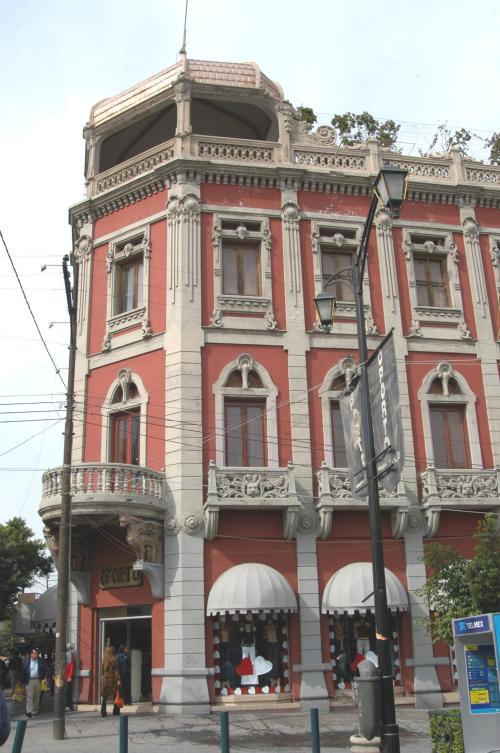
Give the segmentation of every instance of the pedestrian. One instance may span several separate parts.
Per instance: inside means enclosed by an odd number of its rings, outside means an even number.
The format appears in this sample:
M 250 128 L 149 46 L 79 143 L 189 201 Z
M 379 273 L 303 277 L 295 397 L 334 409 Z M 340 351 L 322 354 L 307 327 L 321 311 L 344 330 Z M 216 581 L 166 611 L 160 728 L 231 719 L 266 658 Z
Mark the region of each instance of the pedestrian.
M 0 688 L 0 746 L 3 746 L 7 740 L 9 736 L 11 727 L 10 719 L 10 715 L 8 707 L 3 695 L 3 692 Z
M 119 669 L 122 695 L 125 705 L 132 704 L 130 682 L 130 662 L 128 652 L 128 647 L 124 644 L 120 644 L 118 654 L 117 652 L 117 657 Z
M 38 715 L 39 711 L 41 691 L 41 683 L 46 677 L 46 666 L 37 649 L 32 649 L 31 653 L 29 658 L 25 660 L 23 670 L 24 671 L 23 682 L 26 688 L 26 715 L 30 718 L 34 715 Z
M 113 704 L 113 715 L 120 715 L 120 708 L 114 702 L 120 683 L 120 677 L 118 663 L 113 646 L 109 646 L 105 648 L 102 661 L 101 692 L 102 699 L 101 708 L 101 716 L 104 717 L 107 715 L 106 707 L 107 699 L 111 697 Z
M 70 711 L 74 711 L 73 700 L 73 680 L 75 673 L 75 656 L 69 647 L 66 653 L 65 678 L 66 689 L 65 702 L 66 709 Z

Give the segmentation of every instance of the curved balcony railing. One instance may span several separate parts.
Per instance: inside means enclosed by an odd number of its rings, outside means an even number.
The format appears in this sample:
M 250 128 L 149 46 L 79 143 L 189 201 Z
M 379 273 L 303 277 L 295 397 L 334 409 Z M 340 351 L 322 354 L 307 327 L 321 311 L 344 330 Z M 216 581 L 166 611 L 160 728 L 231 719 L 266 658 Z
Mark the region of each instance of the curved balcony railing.
M 151 514 L 158 518 L 165 511 L 165 478 L 163 474 L 141 466 L 113 463 L 80 463 L 72 466 L 71 473 L 70 491 L 72 499 L 72 510 L 74 514 L 102 514 L 116 511 L 120 513 L 133 511 Z M 44 520 L 57 517 L 60 513 L 62 485 L 62 467 L 56 467 L 45 472 L 42 478 L 42 499 L 39 512 Z

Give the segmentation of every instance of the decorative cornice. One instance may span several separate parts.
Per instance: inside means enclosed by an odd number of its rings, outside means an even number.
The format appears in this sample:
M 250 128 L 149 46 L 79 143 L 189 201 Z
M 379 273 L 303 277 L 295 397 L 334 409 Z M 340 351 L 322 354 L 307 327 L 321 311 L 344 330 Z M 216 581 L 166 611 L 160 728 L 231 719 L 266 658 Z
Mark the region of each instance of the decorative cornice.
M 348 174 L 340 170 L 337 175 L 331 168 L 326 173 L 323 168 L 311 165 L 268 163 L 254 164 L 248 163 L 220 164 L 201 159 L 174 158 L 166 164 L 158 165 L 152 172 L 115 187 L 104 194 L 90 198 L 70 208 L 69 214 L 71 223 L 77 227 L 129 206 L 176 184 L 179 177 L 197 182 L 256 187 L 281 188 L 291 186 L 296 190 L 359 196 L 368 196 L 371 192 L 371 174 L 367 171 Z M 477 197 L 477 206 L 500 209 L 500 192 L 496 184 L 466 186 L 457 184 L 437 185 L 412 178 L 408 193 L 408 200 L 427 202 L 445 203 L 458 206 L 463 202 L 464 197 Z

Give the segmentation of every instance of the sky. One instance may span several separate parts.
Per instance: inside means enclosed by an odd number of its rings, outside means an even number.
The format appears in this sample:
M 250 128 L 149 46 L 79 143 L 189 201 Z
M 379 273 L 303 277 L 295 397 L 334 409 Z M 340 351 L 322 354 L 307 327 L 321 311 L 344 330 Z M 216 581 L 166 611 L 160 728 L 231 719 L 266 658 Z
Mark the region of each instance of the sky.
M 0 126 L 0 228 L 41 331 L 61 375 L 57 373 L 41 343 L 4 247 L 0 241 L 0 340 L 2 347 L 0 380 L 0 523 L 21 514 L 39 537 L 43 526 L 38 515 L 43 470 L 61 464 L 64 396 L 67 362 L 68 323 L 61 269 L 61 257 L 72 249 L 67 207 L 84 199 L 84 144 L 81 132 L 94 102 L 112 96 L 175 62 L 181 45 L 185 0 L 4 0 L 0 4 L 0 91 L 2 99 Z M 498 47 L 500 4 L 495 0 L 428 0 L 375 3 L 371 0 L 318 0 L 310 4 L 279 0 L 189 0 L 187 28 L 188 58 L 258 63 L 264 73 L 281 84 L 287 98 L 295 105 L 312 107 L 321 123 L 329 123 L 335 113 L 368 111 L 378 118 L 402 121 L 401 142 L 406 155 L 427 147 L 438 125 L 446 124 L 453 130 L 464 126 L 483 138 L 500 129 L 500 99 L 498 95 Z

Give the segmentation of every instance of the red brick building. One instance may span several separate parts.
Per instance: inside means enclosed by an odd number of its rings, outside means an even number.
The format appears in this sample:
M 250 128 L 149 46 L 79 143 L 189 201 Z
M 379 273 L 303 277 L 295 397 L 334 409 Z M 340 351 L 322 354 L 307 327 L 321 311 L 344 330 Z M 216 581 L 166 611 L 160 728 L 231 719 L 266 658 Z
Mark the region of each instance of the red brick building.
M 499 507 L 500 414 L 498 293 L 500 289 L 500 169 L 465 160 L 458 151 L 431 158 L 411 158 L 383 150 L 375 142 L 342 148 L 328 126 L 309 134 L 281 89 L 254 65 L 185 60 L 93 108 L 85 130 L 87 198 L 70 210 L 79 275 L 77 371 L 72 486 L 72 582 L 70 638 L 78 654 L 80 703 L 97 702 L 100 658 L 105 643 L 130 646 L 133 700 L 150 699 L 168 711 L 208 711 L 211 704 L 277 700 L 327 705 L 330 699 L 348 692 L 357 658 L 375 647 L 367 503 L 352 498 L 338 400 L 357 365 L 356 321 L 351 291 L 337 284 L 337 316 L 331 334 L 318 327 L 313 300 L 329 274 L 352 263 L 371 199 L 371 179 L 387 161 L 409 170 L 409 196 L 397 221 L 380 209 L 371 237 L 364 286 L 369 349 L 394 327 L 406 460 L 402 481 L 394 493 L 381 493 L 382 519 L 389 600 L 393 615 L 393 658 L 396 692 L 414 697 L 418 706 L 436 706 L 455 685 L 447 647 L 434 645 L 419 621 L 428 611 L 417 591 L 426 580 L 421 559 L 426 540 L 452 542 L 468 555 L 479 514 Z M 45 473 L 40 514 L 55 538 L 60 514 L 60 468 Z

